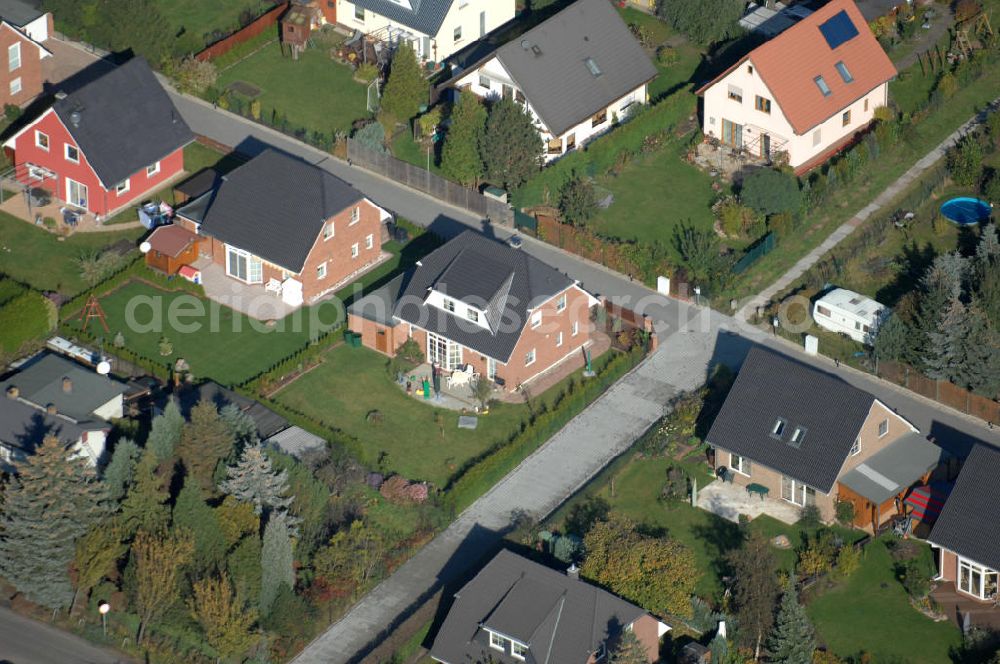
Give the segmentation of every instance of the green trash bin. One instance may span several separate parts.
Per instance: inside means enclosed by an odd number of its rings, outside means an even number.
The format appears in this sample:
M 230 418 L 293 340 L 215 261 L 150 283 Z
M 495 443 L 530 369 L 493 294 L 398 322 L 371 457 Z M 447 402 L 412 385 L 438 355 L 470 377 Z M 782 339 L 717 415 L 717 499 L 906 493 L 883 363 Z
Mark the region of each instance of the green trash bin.
M 350 342 L 350 346 L 358 348 L 362 346 L 362 338 L 361 334 L 353 333 Z

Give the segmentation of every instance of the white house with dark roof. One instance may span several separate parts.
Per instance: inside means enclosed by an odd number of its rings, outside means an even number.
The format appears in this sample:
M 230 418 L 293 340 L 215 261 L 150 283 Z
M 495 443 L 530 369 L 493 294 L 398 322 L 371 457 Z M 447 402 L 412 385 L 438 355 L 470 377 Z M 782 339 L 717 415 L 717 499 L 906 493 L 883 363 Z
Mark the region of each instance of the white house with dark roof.
M 854 504 L 855 526 L 875 528 L 902 510 L 902 503 L 911 487 L 925 482 L 946 453 L 919 433 L 915 427 L 873 396 L 833 375 L 771 350 L 755 346 L 748 354 L 725 401 L 706 436 L 706 442 L 714 449 L 716 474 L 723 482 L 730 482 L 795 507 L 817 505 L 824 520 L 833 520 L 837 500 Z
M 572 356 L 581 353 L 590 343 L 590 309 L 598 301 L 570 278 L 527 253 L 473 231 L 466 231 L 421 259 L 413 269 L 349 306 L 348 314 L 349 328 L 362 336 L 362 344 L 391 356 L 408 338 L 416 341 L 429 361 L 449 372 L 470 369 L 509 389 L 516 389 Z
M 18 372 L 0 384 L 4 395 L 0 407 L 0 459 L 9 463 L 30 454 L 46 435 L 55 435 L 95 466 L 104 454 L 106 437 L 111 428 L 110 421 L 124 416 L 124 395 L 128 388 L 125 383 L 57 355 L 46 353 L 21 366 Z
M 439 63 L 515 17 L 515 0 L 336 0 L 336 21 L 340 25 L 378 37 L 390 43 L 406 42 L 411 45 L 420 60 Z
M 551 161 L 605 132 L 627 116 L 633 106 L 647 103 L 647 84 L 657 75 L 657 70 L 618 13 L 607 0 L 580 0 L 456 74 L 442 86 L 470 92 L 482 98 L 512 97 L 527 108 L 534 118 L 545 145 L 545 160 Z
M 972 450 L 965 462 L 928 539 L 936 551 L 938 558 L 938 579 L 952 583 L 959 593 L 990 606 L 997 602 L 1000 579 L 1000 542 L 997 535 L 1000 518 L 1000 484 L 996 481 L 1000 470 L 1000 449 L 986 444 L 978 444 Z
M 579 578 L 574 567 L 564 574 L 503 549 L 470 581 L 455 594 L 453 603 L 438 632 L 430 651 L 431 657 L 442 664 L 462 664 L 491 661 L 506 664 L 592 664 L 607 657 L 624 631 L 633 631 L 645 649 L 648 663 L 658 661 L 660 640 L 671 628 L 641 608 Z

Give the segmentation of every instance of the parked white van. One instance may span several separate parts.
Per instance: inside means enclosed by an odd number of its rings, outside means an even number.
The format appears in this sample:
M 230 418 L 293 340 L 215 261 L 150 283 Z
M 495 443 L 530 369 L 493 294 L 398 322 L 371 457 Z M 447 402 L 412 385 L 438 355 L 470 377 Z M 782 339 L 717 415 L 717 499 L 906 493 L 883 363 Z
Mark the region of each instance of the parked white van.
M 812 315 L 815 321 L 819 326 L 831 331 L 845 334 L 856 341 L 869 345 L 873 343 L 877 329 L 889 311 L 885 306 L 868 297 L 849 290 L 837 288 L 830 291 L 814 303 Z

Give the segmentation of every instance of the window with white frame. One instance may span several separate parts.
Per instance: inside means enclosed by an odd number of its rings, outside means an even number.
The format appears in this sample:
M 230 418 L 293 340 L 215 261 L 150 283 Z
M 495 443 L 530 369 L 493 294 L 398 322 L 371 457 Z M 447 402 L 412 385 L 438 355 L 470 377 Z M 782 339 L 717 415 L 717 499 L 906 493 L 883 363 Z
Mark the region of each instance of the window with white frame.
M 998 590 L 998 572 L 967 559 L 958 557 L 958 589 L 962 592 L 984 600 L 996 598 Z
M 79 152 L 78 148 L 72 145 L 67 143 L 64 147 L 65 160 L 75 163 L 79 163 Z
M 506 651 L 506 639 L 500 635 L 493 632 L 489 632 L 490 636 L 490 647 L 497 650 Z
M 351 225 L 358 223 L 360 219 L 360 208 L 361 207 L 357 206 L 352 209 L 350 221 Z
M 161 166 L 159 160 L 153 164 L 149 165 L 146 169 L 146 173 L 147 177 L 152 176 L 160 172 Z
M 536 358 L 536 351 L 534 348 L 526 353 L 525 358 L 525 366 L 530 366 L 535 362 Z
M 861 449 L 861 444 L 860 437 L 857 437 L 851 447 L 850 452 L 850 456 L 855 456 L 860 453 Z
M 455 301 L 444 297 L 443 302 L 443 307 L 446 311 L 454 313 L 455 311 Z
M 14 71 L 21 67 L 21 44 L 18 42 L 8 47 L 8 57 L 9 71 Z
M 560 331 L 557 333 L 556 342 L 556 347 L 561 347 L 563 344 L 563 333 L 564 332 Z
M 528 653 L 528 646 L 524 644 L 520 643 L 516 641 L 511 641 L 511 653 L 514 658 L 521 660 L 525 660 Z
M 365 20 L 365 9 L 356 5 L 355 4 L 354 17 L 355 20 L 363 23 Z
M 323 262 L 317 266 L 317 279 L 321 280 L 326 278 L 327 274 L 327 263 Z
M 10 95 L 16 95 L 20 93 L 22 89 L 22 81 L 20 77 L 17 77 L 10 81 L 9 88 Z
M 812 145 L 815 147 L 820 145 L 822 140 L 821 129 L 816 129 L 812 135 Z
M 807 430 L 803 427 L 797 426 L 794 430 L 790 439 L 790 444 L 796 447 L 802 446 L 801 445 L 806 433 Z
M 780 438 L 784 430 L 787 423 L 784 419 L 778 418 L 773 425 L 771 431 L 773 436 Z
M 735 471 L 744 475 L 749 476 L 751 475 L 751 463 L 748 459 L 736 454 L 730 453 L 730 468 Z
M 815 489 L 804 484 L 787 476 L 782 476 L 781 481 L 781 498 L 786 501 L 801 507 L 809 505 L 815 504 Z
M 354 243 L 351 248 L 351 254 L 352 258 L 356 258 L 358 257 L 360 252 L 359 249 L 359 245 L 358 243 Z
M 467 312 L 467 317 L 470 321 L 478 323 L 479 321 L 479 312 L 471 307 L 467 307 L 466 314 Z
M 458 26 L 454 28 L 453 35 L 453 39 L 456 43 L 461 41 L 462 37 L 462 27 Z
M 542 321 L 542 314 L 540 311 L 536 311 L 531 315 L 530 322 L 531 329 L 536 329 L 541 325 Z
M 374 248 L 374 243 L 373 234 L 370 234 L 366 236 L 366 237 L 365 243 L 366 249 L 370 250 Z
M 556 312 L 562 312 L 566 307 L 567 298 L 565 293 L 558 298 L 556 305 Z
M 487 89 L 491 89 L 491 79 L 481 73 L 480 73 L 478 77 L 478 83 L 480 87 Z
M 463 365 L 462 356 L 462 346 L 445 338 L 433 333 L 428 333 L 427 359 L 431 364 L 436 364 L 447 371 L 452 371 L 458 369 Z
M 122 194 L 128 192 L 130 188 L 130 180 L 126 179 L 115 186 L 116 194 Z
M 577 321 L 573 321 L 572 325 L 572 329 L 571 336 L 577 336 L 579 332 L 579 322 Z
M 335 222 L 331 221 L 324 225 L 323 232 L 323 240 L 329 240 L 335 236 L 335 228 L 334 223 Z
M 878 428 L 878 436 L 879 438 L 883 437 L 888 434 L 889 430 L 889 421 L 887 417 L 879 423 Z
M 49 151 L 49 139 L 48 135 L 40 131 L 36 130 L 35 133 L 35 142 L 36 146 L 44 150 Z

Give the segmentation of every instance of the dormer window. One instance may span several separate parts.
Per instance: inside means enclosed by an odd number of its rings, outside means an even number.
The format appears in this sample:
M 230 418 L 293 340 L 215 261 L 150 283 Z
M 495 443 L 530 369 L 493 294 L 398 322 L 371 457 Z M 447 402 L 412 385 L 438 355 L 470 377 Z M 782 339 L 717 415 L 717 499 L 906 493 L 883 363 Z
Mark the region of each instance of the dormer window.
M 859 436 L 854 442 L 851 448 L 850 453 L 851 456 L 855 456 L 860 453 L 861 449 L 861 442 Z
M 540 311 L 536 311 L 531 315 L 530 322 L 531 329 L 536 329 L 541 325 L 542 319 L 542 315 Z
M 793 432 L 789 443 L 795 447 L 801 446 L 803 440 L 806 434 L 807 430 L 803 427 L 797 426 Z
M 771 432 L 773 436 L 780 438 L 784 431 L 787 423 L 784 419 L 778 418 L 773 425 Z
M 497 650 L 504 651 L 506 650 L 506 639 L 500 635 L 493 632 L 489 632 L 490 638 L 490 647 Z
M 455 301 L 450 299 L 446 298 L 443 301 L 443 307 L 446 311 L 454 313 L 455 309 Z
M 528 647 L 524 644 L 512 640 L 511 645 L 511 653 L 514 658 L 521 660 L 525 660 L 528 653 Z
M 471 307 L 467 307 L 467 316 L 470 321 L 478 323 L 479 321 L 479 312 Z
M 823 76 L 815 76 L 814 81 L 824 97 L 830 96 L 832 92 L 825 80 Z
M 853 81 L 853 77 L 848 69 L 846 65 L 843 61 L 838 61 L 835 65 L 835 67 L 845 83 L 849 83 Z

